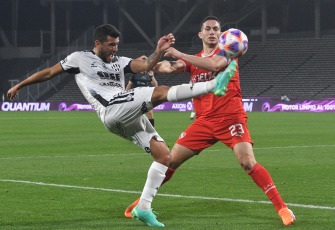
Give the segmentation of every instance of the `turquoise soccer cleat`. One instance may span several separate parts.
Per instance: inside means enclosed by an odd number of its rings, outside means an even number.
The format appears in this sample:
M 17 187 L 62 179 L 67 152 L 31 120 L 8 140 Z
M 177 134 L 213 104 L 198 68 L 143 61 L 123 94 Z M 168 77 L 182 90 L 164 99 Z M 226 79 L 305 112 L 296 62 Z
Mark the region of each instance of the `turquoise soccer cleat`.
M 148 225 L 149 226 L 158 227 L 162 227 L 166 226 L 164 224 L 157 221 L 156 216 L 152 211 L 152 209 L 148 210 L 149 211 L 144 211 L 139 209 L 137 205 L 131 212 L 132 218 L 135 218 L 142 221 Z
M 219 72 L 215 79 L 216 79 L 216 85 L 213 91 L 212 91 L 215 95 L 220 96 L 220 97 L 225 95 L 225 93 L 227 90 L 227 86 L 230 80 L 234 75 L 237 69 L 237 62 L 234 60 L 230 62 L 230 63 L 227 67 L 223 72 Z

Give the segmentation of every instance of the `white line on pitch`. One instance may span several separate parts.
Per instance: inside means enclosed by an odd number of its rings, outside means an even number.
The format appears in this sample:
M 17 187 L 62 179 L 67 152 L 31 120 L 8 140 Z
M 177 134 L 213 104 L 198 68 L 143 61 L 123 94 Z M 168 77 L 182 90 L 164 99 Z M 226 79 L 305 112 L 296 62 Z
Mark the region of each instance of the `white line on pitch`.
M 139 153 L 135 153 L 115 154 L 99 154 L 91 155 L 93 154 L 87 155 L 81 155 L 61 156 L 35 156 L 19 157 L 21 156 L 13 157 L 0 157 L 1 160 L 10 159 L 23 159 L 42 158 L 58 158 L 77 157 L 87 157 L 106 156 L 127 156 L 132 155 L 143 154 L 147 155 L 147 153 L 143 152 L 137 152 Z M 258 150 L 267 149 L 280 149 L 299 148 L 303 148 L 322 147 L 335 147 L 335 145 L 313 145 L 309 146 L 294 146 L 274 147 L 252 148 Z M 223 151 L 220 149 L 212 150 L 208 149 L 210 150 L 203 150 L 205 151 L 212 152 Z
M 96 188 L 94 187 L 86 187 L 70 185 L 54 184 L 39 182 L 26 181 L 18 180 L 0 179 L 0 181 L 5 182 L 23 183 L 28 184 L 32 184 L 45 186 L 49 186 L 67 188 L 83 189 L 88 190 L 95 190 L 113 192 L 127 193 L 136 194 L 141 194 L 141 192 L 137 191 L 131 191 L 115 189 Z M 272 204 L 270 201 L 257 201 L 241 199 L 218 198 L 213 197 L 191 196 L 180 195 L 166 194 L 157 194 L 157 196 L 161 196 L 179 198 L 194 199 L 211 200 L 215 200 L 233 202 L 253 203 Z M 335 207 L 323 206 L 309 205 L 301 204 L 285 203 L 289 206 L 292 206 L 305 208 L 318 209 L 335 210 Z
M 106 156 L 128 156 L 142 154 L 148 155 L 148 153 L 147 153 L 141 152 L 143 153 L 135 153 L 117 154 L 101 154 L 91 155 L 93 154 L 85 155 L 72 155 L 68 156 L 64 155 L 48 156 L 36 156 L 18 157 L 6 157 L 0 158 L 1 160 L 10 159 L 25 159 L 42 158 L 59 158 L 82 157 L 89 157 Z

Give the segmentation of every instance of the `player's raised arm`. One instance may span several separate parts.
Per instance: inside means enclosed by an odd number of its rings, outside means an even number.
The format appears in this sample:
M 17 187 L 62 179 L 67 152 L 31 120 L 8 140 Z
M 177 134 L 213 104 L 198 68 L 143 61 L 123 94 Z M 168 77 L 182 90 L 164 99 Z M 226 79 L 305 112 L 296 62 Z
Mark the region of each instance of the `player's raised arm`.
M 172 47 L 171 47 L 166 50 L 165 56 L 167 57 L 171 57 L 184 60 L 197 67 L 201 69 L 208 70 L 213 72 L 217 72 L 218 71 L 229 64 L 228 61 L 229 59 L 219 55 L 216 55 L 211 58 L 204 58 L 186 54 L 179 51 Z
M 185 64 L 183 62 L 179 61 L 170 61 L 164 60 L 164 61 L 157 63 L 157 64 L 153 69 L 154 72 L 156 73 L 165 74 L 174 73 L 178 73 L 183 72 L 185 68 Z
M 175 44 L 175 39 L 173 35 L 171 33 L 160 38 L 157 44 L 157 46 L 155 50 L 146 60 L 142 59 L 138 59 L 132 60 L 130 64 L 131 70 L 135 73 L 146 71 L 153 69 L 154 67 L 159 61 L 163 55 L 164 51 L 170 47 Z
M 32 75 L 28 78 L 14 86 L 7 92 L 7 97 L 9 100 L 13 100 L 17 95 L 19 92 L 19 90 L 28 85 L 45 81 L 50 79 L 54 77 L 64 71 L 60 63 L 57 63 L 57 64 L 49 68 L 47 68 Z

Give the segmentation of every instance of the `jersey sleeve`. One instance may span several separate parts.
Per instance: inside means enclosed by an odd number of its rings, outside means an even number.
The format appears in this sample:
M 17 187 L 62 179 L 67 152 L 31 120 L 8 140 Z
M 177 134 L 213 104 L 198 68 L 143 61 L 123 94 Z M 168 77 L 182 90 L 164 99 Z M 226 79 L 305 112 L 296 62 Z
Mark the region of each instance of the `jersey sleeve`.
M 130 62 L 131 64 L 132 59 L 127 57 L 119 57 L 118 59 L 120 63 L 121 67 L 124 71 L 125 75 L 127 73 L 133 74 L 135 73 L 131 70 L 130 66 Z
M 184 65 L 184 72 L 190 72 L 191 70 L 191 64 L 181 59 L 178 59 L 177 62 L 182 62 Z
M 222 51 L 221 50 L 215 55 L 221 56 L 227 59 L 227 63 L 230 63 L 231 59 L 226 57 Z
M 65 71 L 69 73 L 73 73 L 75 74 L 80 72 L 79 67 L 79 61 L 81 56 L 81 52 L 75 52 L 69 55 L 64 59 L 60 61 L 61 66 L 63 69 Z

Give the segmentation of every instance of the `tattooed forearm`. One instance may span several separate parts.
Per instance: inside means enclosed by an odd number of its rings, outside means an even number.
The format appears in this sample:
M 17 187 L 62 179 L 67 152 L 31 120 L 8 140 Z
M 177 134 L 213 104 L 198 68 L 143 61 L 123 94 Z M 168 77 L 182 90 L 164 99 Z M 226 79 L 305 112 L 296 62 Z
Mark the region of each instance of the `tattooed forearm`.
M 156 59 L 154 58 L 158 56 L 158 54 L 155 50 L 154 53 L 151 54 L 147 59 L 148 60 L 146 60 L 148 65 L 150 65 L 153 59 Z

